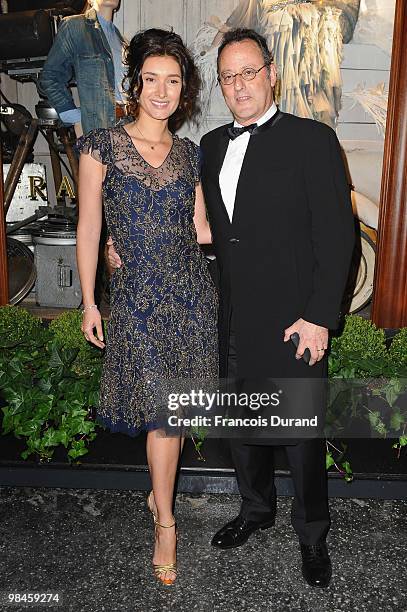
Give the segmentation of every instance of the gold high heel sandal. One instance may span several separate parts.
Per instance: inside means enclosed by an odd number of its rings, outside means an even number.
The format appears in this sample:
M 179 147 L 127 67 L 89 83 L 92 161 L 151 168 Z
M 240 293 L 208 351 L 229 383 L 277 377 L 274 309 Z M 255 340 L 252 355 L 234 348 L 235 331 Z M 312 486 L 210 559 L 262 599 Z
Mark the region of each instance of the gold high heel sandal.
M 155 577 L 164 585 L 170 585 L 174 584 L 177 576 L 177 566 L 175 561 L 174 563 L 164 564 L 153 564 L 153 569 Z M 147 505 L 149 509 L 153 516 L 155 528 L 155 538 L 157 541 L 158 531 L 158 527 L 169 528 L 176 527 L 176 522 L 170 525 L 164 525 L 158 522 L 156 513 L 155 513 L 153 508 L 152 499 L 153 491 L 151 491 L 147 499 Z M 165 574 L 168 572 L 174 573 L 175 577 L 173 578 L 165 578 Z
M 175 561 L 174 563 L 164 564 L 153 564 L 153 569 L 155 576 L 158 580 L 165 585 L 170 585 L 174 584 L 177 576 L 177 565 Z M 168 528 L 176 527 L 176 522 L 170 525 L 164 525 L 155 520 L 155 536 L 157 541 L 157 527 Z M 166 578 L 165 576 L 167 572 L 175 574 L 173 578 Z

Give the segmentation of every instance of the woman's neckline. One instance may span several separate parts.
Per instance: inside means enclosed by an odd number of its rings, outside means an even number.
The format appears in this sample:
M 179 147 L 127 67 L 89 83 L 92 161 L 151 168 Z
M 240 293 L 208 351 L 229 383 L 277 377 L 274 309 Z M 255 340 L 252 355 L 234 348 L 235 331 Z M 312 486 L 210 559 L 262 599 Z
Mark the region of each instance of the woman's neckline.
M 121 128 L 125 133 L 129 139 L 134 149 L 138 155 L 147 165 L 156 170 L 160 169 L 165 163 L 168 159 L 171 154 L 174 147 L 175 141 L 178 137 L 176 134 L 172 134 L 172 144 L 170 148 L 168 153 L 161 164 L 158 166 L 154 166 L 147 161 L 141 154 L 134 143 L 132 137 L 129 133 L 125 128 L 125 125 L 120 125 Z

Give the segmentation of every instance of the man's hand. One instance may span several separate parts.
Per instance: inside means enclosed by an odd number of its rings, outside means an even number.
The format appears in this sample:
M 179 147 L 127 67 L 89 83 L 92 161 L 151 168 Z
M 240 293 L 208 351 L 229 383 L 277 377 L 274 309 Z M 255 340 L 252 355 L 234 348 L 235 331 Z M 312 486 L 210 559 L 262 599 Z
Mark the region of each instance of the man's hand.
M 306 348 L 309 348 L 311 355 L 309 365 L 311 366 L 320 361 L 324 356 L 328 346 L 328 329 L 304 320 L 305 319 L 299 318 L 295 323 L 285 330 L 284 341 L 285 342 L 289 341 L 292 334 L 296 332 L 298 333 L 300 340 L 295 357 L 297 359 L 301 359 Z
M 109 268 L 109 272 L 112 273 L 116 269 L 121 267 L 122 263 L 120 258 L 114 248 L 113 243 L 111 236 L 107 239 L 105 253 L 107 260 Z

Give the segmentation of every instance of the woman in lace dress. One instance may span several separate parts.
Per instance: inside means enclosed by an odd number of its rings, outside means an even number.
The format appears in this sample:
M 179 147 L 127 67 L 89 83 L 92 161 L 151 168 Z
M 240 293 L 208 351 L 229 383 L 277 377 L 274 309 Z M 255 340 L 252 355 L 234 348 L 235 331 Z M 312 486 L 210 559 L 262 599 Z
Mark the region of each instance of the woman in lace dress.
M 176 532 L 172 508 L 175 478 L 182 445 L 181 436 L 166 437 L 160 429 L 165 421 L 165 406 L 160 404 L 160 389 L 162 381 L 217 378 L 218 372 L 217 323 L 217 295 L 198 243 L 209 243 L 211 239 L 200 183 L 199 147 L 187 138 L 180 139 L 174 132 L 184 120 L 194 116 L 199 88 L 199 77 L 190 55 L 177 34 L 151 28 L 132 38 L 127 54 L 130 109 L 135 121 L 118 127 L 95 130 L 79 140 L 78 147 L 81 153 L 79 189 L 80 213 L 77 234 L 77 256 L 84 304 L 83 329 L 87 341 L 104 348 L 100 313 L 94 303 L 94 286 L 102 216 L 102 196 L 108 229 L 123 265 L 113 272 L 111 280 L 111 313 L 107 332 L 105 356 L 97 418 L 112 431 L 120 431 L 132 436 L 147 429 L 147 455 L 153 489 L 147 501 L 157 527 L 153 563 L 156 576 L 165 584 L 172 584 L 176 576 Z

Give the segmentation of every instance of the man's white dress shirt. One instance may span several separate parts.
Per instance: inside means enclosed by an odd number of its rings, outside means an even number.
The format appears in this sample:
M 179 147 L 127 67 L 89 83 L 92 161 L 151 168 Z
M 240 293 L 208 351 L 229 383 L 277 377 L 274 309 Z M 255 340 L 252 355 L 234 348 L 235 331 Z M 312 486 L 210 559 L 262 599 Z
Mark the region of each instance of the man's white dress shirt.
M 230 140 L 219 176 L 219 183 L 222 197 L 231 222 L 232 220 L 234 207 L 237 188 L 239 178 L 244 158 L 251 135 L 248 131 L 242 134 L 233 140 Z M 277 112 L 277 108 L 274 102 L 268 110 L 257 122 L 258 127 L 267 121 Z M 244 127 L 235 121 L 234 124 L 235 127 Z

